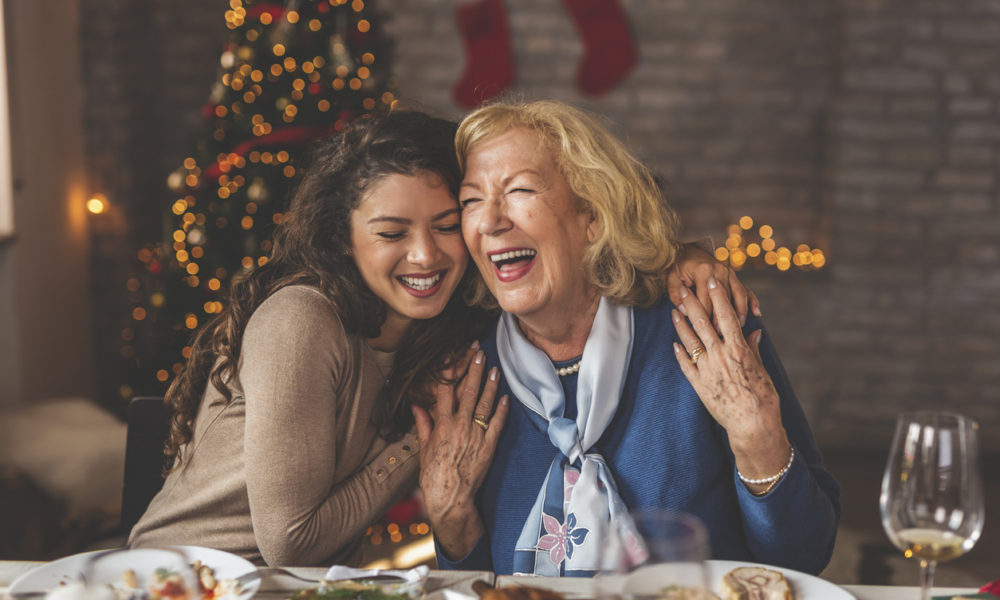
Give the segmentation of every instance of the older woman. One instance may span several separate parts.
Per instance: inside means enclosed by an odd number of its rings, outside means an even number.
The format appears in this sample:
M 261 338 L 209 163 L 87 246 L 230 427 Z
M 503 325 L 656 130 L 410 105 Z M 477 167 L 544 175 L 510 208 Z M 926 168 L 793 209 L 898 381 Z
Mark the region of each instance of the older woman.
M 421 447 L 421 480 L 443 567 L 552 575 L 584 575 L 594 572 L 599 539 L 589 533 L 613 527 L 625 535 L 637 535 L 627 511 L 653 507 L 683 510 L 699 516 L 708 526 L 714 558 L 762 562 L 817 573 L 829 562 L 839 515 L 839 487 L 824 467 L 809 428 L 770 341 L 753 316 L 743 327 L 714 278 L 706 286 L 718 327 L 692 291 L 675 307 L 666 296 L 666 273 L 678 254 L 677 220 L 648 172 L 602 124 L 578 110 L 555 101 L 520 105 L 491 105 L 469 115 L 460 126 L 456 143 L 465 172 L 460 191 L 463 236 L 488 289 L 479 289 L 479 301 L 495 298 L 504 312 L 493 335 L 484 342 L 486 368 L 500 366 L 500 409 L 491 424 L 488 419 L 492 398 L 485 393 L 474 411 L 475 391 L 470 385 L 458 408 L 439 402 L 430 413 L 415 410 Z

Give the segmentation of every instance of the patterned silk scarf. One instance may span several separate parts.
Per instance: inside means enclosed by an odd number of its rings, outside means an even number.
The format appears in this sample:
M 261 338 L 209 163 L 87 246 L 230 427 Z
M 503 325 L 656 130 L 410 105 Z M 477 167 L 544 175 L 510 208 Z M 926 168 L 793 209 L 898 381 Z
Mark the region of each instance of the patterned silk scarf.
M 611 421 L 618 407 L 631 355 L 634 322 L 631 308 L 611 304 L 602 297 L 584 349 L 577 385 L 577 415 L 575 421 L 564 417 L 566 401 L 562 385 L 550 359 L 523 336 L 514 316 L 504 312 L 498 324 L 497 345 L 502 371 L 515 397 L 547 424 L 547 435 L 557 451 L 515 547 L 513 570 L 515 574 L 558 575 L 591 575 L 597 570 L 602 540 L 597 532 L 616 532 L 628 553 L 636 560 L 646 551 L 618 491 L 609 467 L 600 453 L 591 451 Z

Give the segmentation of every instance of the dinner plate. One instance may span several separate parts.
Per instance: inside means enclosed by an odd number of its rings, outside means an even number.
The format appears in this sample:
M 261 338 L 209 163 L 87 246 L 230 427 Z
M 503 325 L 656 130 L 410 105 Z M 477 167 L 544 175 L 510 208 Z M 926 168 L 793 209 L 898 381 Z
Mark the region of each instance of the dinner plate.
M 46 563 L 20 576 L 9 586 L 10 594 L 26 592 L 44 591 L 79 580 L 91 559 L 108 551 L 102 550 L 72 555 Z M 170 548 L 180 551 L 186 558 L 189 564 L 198 560 L 213 569 L 216 580 L 231 579 L 248 572 L 255 570 L 255 566 L 247 560 L 233 554 L 220 550 L 196 546 L 171 546 Z M 157 560 L 155 552 L 145 552 L 141 549 L 117 551 L 112 557 L 115 564 L 120 566 L 122 572 L 127 569 L 133 569 L 141 580 L 146 580 L 151 573 L 163 565 Z M 249 600 L 260 587 L 260 581 L 256 580 L 243 587 L 239 594 L 230 600 Z
M 739 567 L 759 567 L 780 572 L 788 582 L 792 590 L 793 596 L 797 600 L 857 600 L 854 596 L 841 587 L 812 575 L 790 569 L 749 562 L 720 560 L 705 560 L 708 578 L 713 592 L 721 595 L 721 581 L 725 574 Z M 657 565 L 642 568 L 624 577 L 624 591 L 638 594 L 658 594 L 660 590 L 673 582 L 670 565 Z

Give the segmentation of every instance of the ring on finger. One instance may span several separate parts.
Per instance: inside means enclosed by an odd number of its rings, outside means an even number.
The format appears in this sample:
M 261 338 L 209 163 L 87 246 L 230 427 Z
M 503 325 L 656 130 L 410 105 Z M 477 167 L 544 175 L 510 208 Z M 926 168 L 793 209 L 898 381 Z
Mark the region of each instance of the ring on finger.
M 697 364 L 698 361 L 701 355 L 705 354 L 705 349 L 703 346 L 699 346 L 690 351 L 690 356 L 692 363 Z
M 473 418 L 473 422 L 481 428 L 484 432 L 488 430 L 489 424 L 489 419 L 485 416 L 480 414 L 476 414 Z

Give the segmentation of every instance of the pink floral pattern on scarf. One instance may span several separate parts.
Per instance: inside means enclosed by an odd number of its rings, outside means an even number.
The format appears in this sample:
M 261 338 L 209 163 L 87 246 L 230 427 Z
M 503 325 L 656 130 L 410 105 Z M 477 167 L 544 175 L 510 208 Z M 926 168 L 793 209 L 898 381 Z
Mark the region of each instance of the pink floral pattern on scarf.
M 572 557 L 574 546 L 582 544 L 589 532 L 588 528 L 576 528 L 576 516 L 572 512 L 568 515 L 565 523 L 561 523 L 555 518 L 543 512 L 542 519 L 546 534 L 539 538 L 537 547 L 541 550 L 548 550 L 550 559 L 557 567 L 568 558 Z

